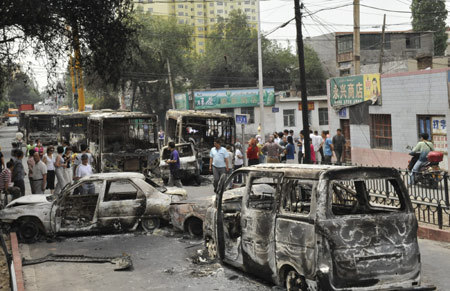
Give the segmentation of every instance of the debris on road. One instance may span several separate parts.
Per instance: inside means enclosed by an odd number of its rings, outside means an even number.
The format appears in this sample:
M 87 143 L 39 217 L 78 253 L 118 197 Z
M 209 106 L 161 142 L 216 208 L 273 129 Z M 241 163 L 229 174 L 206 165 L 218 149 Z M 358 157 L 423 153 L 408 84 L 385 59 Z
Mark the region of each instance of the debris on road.
M 130 256 L 125 254 L 119 257 L 99 257 L 80 255 L 75 255 L 53 254 L 49 254 L 46 256 L 41 258 L 35 259 L 22 259 L 22 266 L 33 265 L 38 264 L 46 262 L 63 262 L 86 263 L 102 263 L 109 262 L 116 265 L 114 269 L 116 271 L 123 270 L 127 270 L 131 268 L 133 264 Z

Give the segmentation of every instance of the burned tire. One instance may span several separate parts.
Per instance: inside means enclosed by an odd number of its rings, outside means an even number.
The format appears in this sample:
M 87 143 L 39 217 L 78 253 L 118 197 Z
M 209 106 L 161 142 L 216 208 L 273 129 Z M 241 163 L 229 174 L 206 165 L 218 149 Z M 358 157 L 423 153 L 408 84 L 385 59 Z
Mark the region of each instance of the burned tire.
M 203 221 L 200 219 L 196 217 L 190 217 L 186 222 L 186 228 L 189 234 L 194 237 L 201 237 L 203 234 Z
M 151 217 L 153 218 L 146 218 L 141 220 L 141 225 L 144 231 L 150 232 L 154 230 L 160 226 L 160 219 L 156 217 Z
M 195 179 L 195 182 L 197 186 L 201 186 L 201 176 L 200 175 L 196 175 L 194 179 Z
M 17 233 L 21 242 L 28 243 L 33 243 L 37 241 L 40 237 L 41 233 L 41 224 L 37 219 L 31 218 L 25 218 L 20 221 L 19 222 L 17 226 Z
M 212 238 L 208 237 L 207 239 L 206 237 L 206 247 L 208 255 L 210 259 L 214 259 L 217 258 L 217 246 L 215 240 Z
M 305 279 L 294 270 L 291 270 L 287 273 L 285 281 L 286 285 L 286 290 L 289 291 L 307 291 L 308 289 Z

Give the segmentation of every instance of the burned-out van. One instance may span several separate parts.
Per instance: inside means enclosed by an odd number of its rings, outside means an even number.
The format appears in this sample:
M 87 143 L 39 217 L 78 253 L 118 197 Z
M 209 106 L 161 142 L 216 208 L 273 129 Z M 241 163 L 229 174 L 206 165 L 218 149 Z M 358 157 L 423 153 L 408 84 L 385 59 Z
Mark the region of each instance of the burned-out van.
M 87 111 L 83 112 L 73 112 L 61 114 L 59 116 L 59 138 L 60 142 L 64 141 L 68 141 L 71 146 L 75 146 L 78 150 L 81 144 L 87 144 L 87 129 L 88 117 L 92 112 Z
M 210 156 L 209 155 L 211 149 L 214 145 L 215 139 L 220 139 L 223 147 L 229 145 L 233 145 L 236 139 L 236 131 L 234 118 L 224 114 L 204 111 L 184 110 L 168 110 L 166 114 L 166 137 L 168 141 L 173 141 L 176 143 L 193 143 L 196 150 L 199 163 L 203 173 L 208 173 Z
M 180 144 L 176 144 L 175 147 L 179 154 L 180 162 L 180 178 L 183 183 L 188 183 L 193 180 L 197 185 L 201 185 L 200 171 L 201 171 L 197 157 L 197 152 L 194 147 L 193 143 L 184 143 Z M 167 145 L 161 149 L 160 158 L 160 163 L 159 167 L 161 178 L 166 185 L 170 176 L 170 166 L 165 161 L 169 159 L 171 152 Z
M 420 254 L 416 235 L 418 226 L 414 211 L 406 189 L 397 171 L 390 168 L 350 167 L 302 165 L 263 164 L 238 170 L 228 177 L 222 176 L 214 205 L 207 210 L 204 226 L 205 243 L 211 256 L 217 256 L 221 261 L 280 285 L 286 286 L 287 290 L 435 290 L 431 287 L 421 287 L 421 271 Z M 238 175 L 244 176 L 244 184 L 233 184 L 233 179 Z
M 94 169 L 98 172 L 139 172 L 145 175 L 149 175 L 159 167 L 159 149 L 157 137 L 158 119 L 156 115 L 138 112 L 116 111 L 110 112 L 101 112 L 91 113 L 88 118 L 88 145 L 95 161 Z

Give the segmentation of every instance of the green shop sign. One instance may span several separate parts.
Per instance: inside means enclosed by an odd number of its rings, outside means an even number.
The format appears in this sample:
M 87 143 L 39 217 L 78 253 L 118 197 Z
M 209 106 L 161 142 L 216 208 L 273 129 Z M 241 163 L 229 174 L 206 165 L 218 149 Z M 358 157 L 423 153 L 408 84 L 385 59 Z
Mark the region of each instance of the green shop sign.
M 381 102 L 381 91 L 380 74 L 365 74 L 363 75 L 349 76 L 345 77 L 333 78 L 330 79 L 330 102 L 332 107 L 342 107 L 351 106 L 369 100 L 374 104 L 378 101 Z
M 174 97 L 175 101 L 175 105 L 176 109 L 183 110 L 188 110 L 189 108 L 189 101 L 188 103 L 189 93 L 187 92 L 185 93 L 174 94 L 176 95 Z
M 230 89 L 228 90 L 197 91 L 194 94 L 195 109 L 214 109 L 225 108 L 248 107 L 254 107 L 259 106 L 259 89 Z M 275 95 L 274 88 L 264 88 L 264 94 L 263 98 L 265 106 L 273 106 L 275 103 Z

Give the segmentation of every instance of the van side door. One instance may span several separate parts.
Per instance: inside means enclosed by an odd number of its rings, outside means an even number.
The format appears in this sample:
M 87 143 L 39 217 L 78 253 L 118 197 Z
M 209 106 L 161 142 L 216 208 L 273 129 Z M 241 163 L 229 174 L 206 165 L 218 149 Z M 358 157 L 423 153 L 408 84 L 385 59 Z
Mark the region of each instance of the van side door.
M 242 204 L 241 218 L 242 238 L 242 250 L 244 269 L 261 277 L 272 278 L 276 269 L 274 255 L 275 257 L 275 221 L 277 209 L 277 195 L 283 173 L 275 172 L 254 172 L 250 174 Z
M 279 212 L 277 216 L 275 229 L 277 270 L 283 270 L 286 266 L 293 267 L 302 276 L 306 278 L 314 275 L 316 240 L 314 221 L 317 181 L 305 180 L 297 178 L 288 178 L 284 177 L 281 189 Z M 285 274 L 278 274 L 283 277 Z M 279 278 L 280 281 L 286 278 Z

